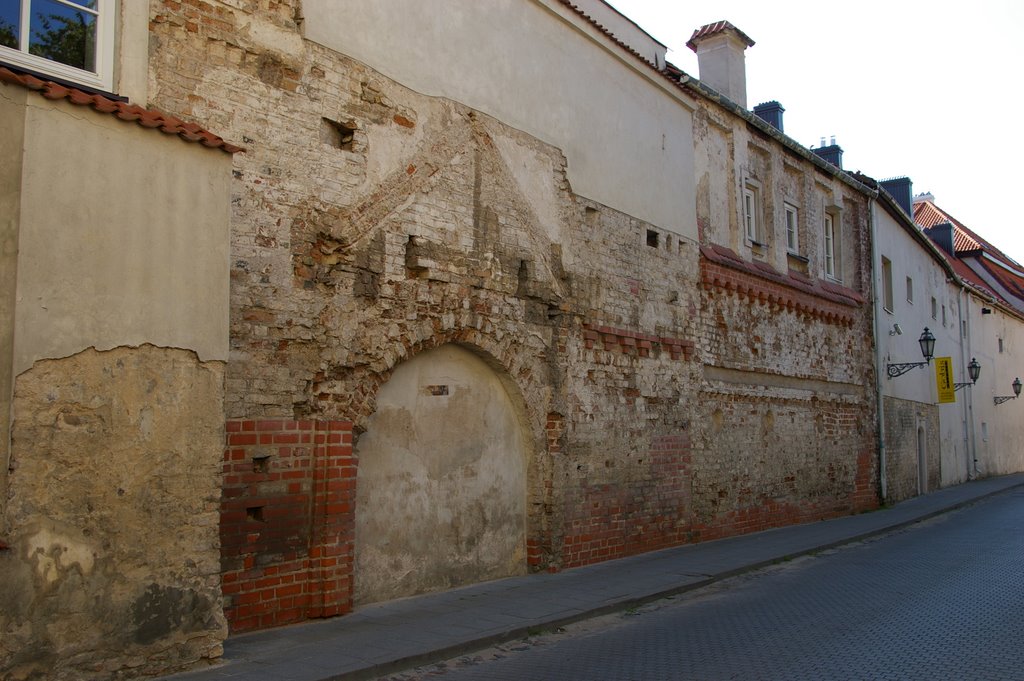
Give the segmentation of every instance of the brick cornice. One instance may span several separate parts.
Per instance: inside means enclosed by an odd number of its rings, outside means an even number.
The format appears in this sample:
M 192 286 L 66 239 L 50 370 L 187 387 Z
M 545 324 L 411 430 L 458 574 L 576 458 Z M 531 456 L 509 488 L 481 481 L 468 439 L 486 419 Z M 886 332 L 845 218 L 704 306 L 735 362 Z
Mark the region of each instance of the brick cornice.
M 649 357 L 652 350 L 666 351 L 672 359 L 690 360 L 693 352 L 694 341 L 656 334 L 650 334 L 597 324 L 583 323 L 583 335 L 585 344 L 588 349 L 592 349 L 596 344 L 600 344 L 605 351 L 618 350 L 625 354 L 635 354 L 641 357 Z
M 745 260 L 730 249 L 719 245 L 701 246 L 701 282 L 706 290 L 719 290 L 747 297 L 751 300 L 818 317 L 827 322 L 851 325 L 855 319 L 856 311 L 865 304 L 863 296 L 849 288 L 791 271 L 787 274 L 782 274 L 766 263 L 758 263 Z

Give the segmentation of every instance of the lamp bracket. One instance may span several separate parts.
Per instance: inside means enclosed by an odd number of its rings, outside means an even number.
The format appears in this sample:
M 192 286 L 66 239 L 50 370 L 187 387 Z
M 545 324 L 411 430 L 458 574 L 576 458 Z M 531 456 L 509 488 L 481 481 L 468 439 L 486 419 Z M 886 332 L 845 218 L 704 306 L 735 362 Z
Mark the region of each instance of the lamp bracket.
M 1009 396 L 994 396 L 994 404 L 997 405 L 1001 404 L 1010 400 L 1016 399 L 1017 395 L 1013 395 Z
M 886 365 L 888 378 L 894 378 L 900 376 L 917 367 L 927 366 L 929 362 L 926 361 L 922 362 L 898 363 L 891 363 Z

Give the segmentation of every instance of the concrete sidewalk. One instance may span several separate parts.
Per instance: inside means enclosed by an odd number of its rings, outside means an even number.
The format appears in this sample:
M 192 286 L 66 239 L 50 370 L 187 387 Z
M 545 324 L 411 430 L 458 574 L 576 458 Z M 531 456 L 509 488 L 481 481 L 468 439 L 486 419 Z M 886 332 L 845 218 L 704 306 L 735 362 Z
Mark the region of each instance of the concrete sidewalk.
M 970 482 L 921 496 L 881 511 L 664 550 L 551 574 L 538 574 L 511 578 L 364 607 L 346 616 L 231 637 L 226 641 L 223 661 L 219 665 L 168 677 L 177 681 L 314 681 L 344 679 L 367 679 L 454 656 L 583 619 L 620 610 L 699 587 L 782 560 L 826 549 L 896 529 L 1024 484 L 1024 473 Z

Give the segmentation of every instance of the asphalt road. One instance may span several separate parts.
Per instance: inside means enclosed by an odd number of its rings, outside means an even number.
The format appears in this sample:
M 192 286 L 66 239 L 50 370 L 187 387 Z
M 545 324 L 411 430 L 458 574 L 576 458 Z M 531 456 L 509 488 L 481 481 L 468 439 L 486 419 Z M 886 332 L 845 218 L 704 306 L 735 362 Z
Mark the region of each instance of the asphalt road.
M 594 620 L 387 678 L 404 681 L 439 679 L 444 681 L 605 680 L 810 680 L 833 679 L 1024 680 L 1024 490 L 1017 489 L 883 537 L 781 564 L 633 611 Z

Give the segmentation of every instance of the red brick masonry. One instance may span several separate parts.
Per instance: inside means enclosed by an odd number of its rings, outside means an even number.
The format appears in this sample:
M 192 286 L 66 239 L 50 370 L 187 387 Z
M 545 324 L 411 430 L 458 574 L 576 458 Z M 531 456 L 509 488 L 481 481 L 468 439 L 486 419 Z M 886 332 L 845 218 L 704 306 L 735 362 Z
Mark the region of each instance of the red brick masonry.
M 348 421 L 228 420 L 221 508 L 221 554 L 226 617 L 233 633 L 350 612 L 352 605 L 352 573 L 356 466 L 352 451 L 352 426 Z
M 716 245 L 701 248 L 701 279 L 704 287 L 721 289 L 729 293 L 748 297 L 752 300 L 809 315 L 826 322 L 851 326 L 865 301 L 863 297 L 851 289 L 793 271 L 783 275 L 766 263 L 746 261 L 730 249 Z

